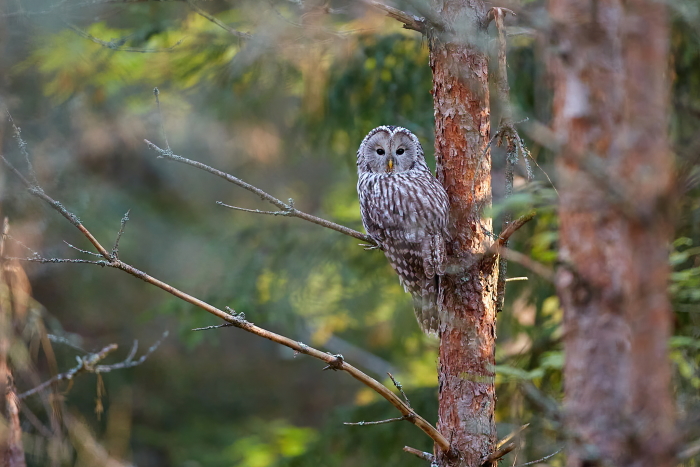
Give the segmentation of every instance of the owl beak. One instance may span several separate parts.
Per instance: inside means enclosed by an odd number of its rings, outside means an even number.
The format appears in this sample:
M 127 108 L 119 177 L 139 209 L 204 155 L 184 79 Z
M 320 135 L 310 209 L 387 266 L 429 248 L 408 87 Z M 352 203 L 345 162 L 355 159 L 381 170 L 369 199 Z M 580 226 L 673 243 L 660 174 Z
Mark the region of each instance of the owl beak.
M 388 173 L 393 172 L 394 164 L 394 160 L 391 156 L 387 161 L 387 168 L 386 172 Z

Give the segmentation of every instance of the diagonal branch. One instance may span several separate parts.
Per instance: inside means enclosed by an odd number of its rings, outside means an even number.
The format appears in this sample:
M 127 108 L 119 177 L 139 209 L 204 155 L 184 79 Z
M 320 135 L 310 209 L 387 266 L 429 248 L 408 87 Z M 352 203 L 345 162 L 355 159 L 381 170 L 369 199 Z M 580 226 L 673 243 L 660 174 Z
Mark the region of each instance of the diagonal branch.
M 197 161 L 189 159 L 175 154 L 169 150 L 161 148 L 148 140 L 144 140 L 148 146 L 150 148 L 158 153 L 159 157 L 189 165 L 200 169 L 222 178 L 257 195 L 263 200 L 268 202 L 280 209 L 279 215 L 291 217 L 296 217 L 347 235 L 376 246 L 376 242 L 369 236 L 349 228 L 312 215 L 296 209 L 291 199 L 286 203 L 271 195 L 263 190 L 252 185 L 234 176 Z M 251 210 L 247 212 L 262 213 L 269 213 L 266 211 L 255 212 L 256 210 Z M 244 210 L 246 209 L 227 206 L 234 209 Z
M 210 14 L 205 10 L 200 7 L 192 0 L 185 0 L 189 7 L 195 12 L 201 16 L 225 30 L 231 34 L 241 39 L 249 39 L 253 36 L 251 34 L 245 33 L 232 28 L 221 21 L 214 16 Z
M 208 312 L 233 326 L 290 348 L 296 352 L 311 356 L 327 363 L 330 369 L 344 371 L 382 396 L 401 412 L 401 414 L 423 431 L 436 443 L 439 448 L 447 453 L 453 453 L 449 442 L 440 432 L 421 416 L 415 413 L 413 409 L 392 391 L 373 378 L 343 360 L 342 356 L 329 354 L 313 348 L 284 336 L 259 327 L 244 319 L 241 314 L 230 314 L 151 276 L 111 255 L 78 219 L 59 202 L 50 197 L 38 186 L 31 183 L 16 169 L 7 160 L 4 156 L 0 156 L 5 165 L 13 172 L 26 187 L 29 193 L 41 199 L 57 211 L 80 231 L 105 259 L 105 265 L 125 272 Z M 227 174 L 210 168 L 206 171 L 219 172 L 223 178 L 229 177 L 236 180 L 235 184 L 243 184 L 264 195 L 263 199 L 273 200 L 283 205 L 283 203 L 270 195 Z M 207 167 L 197 162 L 185 159 L 190 165 Z M 183 158 L 170 154 L 171 157 Z
M 414 15 L 405 12 L 381 2 L 373 0 L 362 0 L 362 2 L 377 9 L 384 11 L 386 15 L 402 23 L 405 29 L 414 30 L 424 34 L 427 32 L 426 22 L 425 18 L 418 17 Z
M 169 47 L 157 49 L 152 49 L 132 47 L 125 46 L 122 44 L 126 41 L 120 40 L 105 41 L 98 38 L 70 23 L 65 22 L 66 26 L 78 35 L 104 47 L 116 51 L 140 53 L 152 53 L 171 52 L 183 42 L 184 38 L 179 40 L 173 45 Z
M 489 467 L 493 465 L 493 462 L 496 462 L 515 449 L 516 445 L 515 443 L 509 443 L 493 452 L 484 459 L 482 463 L 482 467 Z
M 534 218 L 536 214 L 534 210 L 509 223 L 505 229 L 500 234 L 487 251 L 485 257 L 492 256 L 498 256 L 503 248 L 506 248 L 510 237 L 525 224 Z
M 395 422 L 401 421 L 408 420 L 410 421 L 413 415 L 403 415 L 405 416 L 388 419 L 376 421 L 368 421 L 370 422 L 365 421 L 355 422 L 345 422 L 342 424 L 349 426 L 365 426 L 385 424 Z
M 406 446 L 402 449 L 406 452 L 414 455 L 433 464 L 435 460 L 435 456 L 433 454 L 416 449 L 409 446 Z

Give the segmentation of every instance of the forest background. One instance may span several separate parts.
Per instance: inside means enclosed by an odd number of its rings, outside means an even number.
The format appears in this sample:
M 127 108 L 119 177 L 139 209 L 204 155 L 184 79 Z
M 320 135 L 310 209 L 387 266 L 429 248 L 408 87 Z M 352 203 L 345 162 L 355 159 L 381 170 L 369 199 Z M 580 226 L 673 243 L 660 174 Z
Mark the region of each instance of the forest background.
M 120 245 L 121 257 L 150 274 L 211 303 L 244 312 L 248 320 L 336 354 L 390 384 L 385 372 L 394 373 L 420 414 L 434 421 L 437 395 L 436 341 L 419 333 L 410 302 L 382 254 L 360 248 L 355 240 L 300 220 L 227 210 L 215 201 L 253 209 L 270 209 L 253 195 L 202 172 L 157 158 L 143 139 L 163 145 L 166 137 L 174 152 L 231 173 L 306 211 L 362 231 L 356 194 L 355 152 L 366 132 L 381 124 L 406 126 L 418 136 L 433 167 L 433 114 L 427 44 L 422 37 L 358 2 L 170 2 L 64 3 L 4 0 L 0 5 L 0 95 L 28 145 L 40 184 L 81 218 L 97 237 L 114 238 L 128 209 L 130 219 Z M 190 330 L 218 323 L 210 316 L 150 286 L 113 270 L 78 264 L 25 264 L 35 300 L 29 306 L 23 336 L 11 350 L 19 393 L 75 365 L 75 357 L 116 342 L 121 347 L 106 362 L 122 361 L 136 338 L 144 351 L 169 330 L 170 334 L 142 365 L 98 376 L 88 374 L 54 388 L 67 409 L 113 458 L 141 466 L 273 466 L 426 465 L 400 450 L 405 444 L 430 451 L 432 441 L 408 423 L 347 427 L 343 423 L 396 417 L 394 409 L 370 390 L 344 375 L 322 371 L 318 362 L 236 329 Z M 682 186 L 671 264 L 675 325 L 670 345 L 677 405 L 688 441 L 700 436 L 700 136 L 700 1 L 669 2 L 672 24 L 673 114 L 669 125 Z M 562 396 L 561 310 L 552 284 L 512 262 L 508 276 L 529 278 L 508 284 L 504 311 L 498 316 L 496 417 L 500 437 L 527 423 L 516 450 L 504 459 L 509 465 L 541 458 L 559 450 L 562 439 L 556 407 Z M 523 167 L 516 176 L 516 194 L 504 202 L 503 150 L 494 147 L 494 216 L 537 208 L 537 217 L 516 234 L 511 247 L 550 267 L 557 259 L 556 180 L 552 154 L 524 135 L 536 164 L 534 182 L 526 183 Z M 549 46 L 541 37 L 549 18 L 544 1 L 503 2 L 518 14 L 509 18 L 509 76 L 516 119 L 549 123 L 551 100 L 546 61 Z M 9 217 L 12 236 L 47 257 L 84 257 L 63 242 L 87 249 L 77 230 L 27 194 L 10 174 L 1 172 L 2 215 Z M 67 437 L 56 447 L 34 424 L 24 421 L 28 465 L 92 465 L 89 449 Z M 8 119 L 2 125 L 3 154 L 21 163 L 21 149 Z M 42 398 L 30 395 L 22 403 L 47 425 Z M 255 31 L 253 38 L 239 37 L 207 18 L 209 13 L 237 32 Z M 51 346 L 36 344 L 44 328 L 55 338 Z M 548 465 L 563 466 L 564 453 L 546 459 Z M 160 114 L 153 98 L 153 87 L 160 88 Z M 15 243 L 17 257 L 27 254 Z

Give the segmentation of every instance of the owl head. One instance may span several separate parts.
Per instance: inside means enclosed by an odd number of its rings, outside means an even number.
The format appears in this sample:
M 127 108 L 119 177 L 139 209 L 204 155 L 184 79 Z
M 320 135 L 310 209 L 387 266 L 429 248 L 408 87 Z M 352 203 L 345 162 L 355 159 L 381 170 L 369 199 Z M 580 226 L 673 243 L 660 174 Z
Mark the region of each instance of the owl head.
M 414 170 L 429 170 L 426 164 L 422 147 L 417 137 L 407 129 L 395 126 L 380 126 L 370 131 L 361 144 L 358 150 L 357 157 L 358 173 L 392 174 L 407 172 Z

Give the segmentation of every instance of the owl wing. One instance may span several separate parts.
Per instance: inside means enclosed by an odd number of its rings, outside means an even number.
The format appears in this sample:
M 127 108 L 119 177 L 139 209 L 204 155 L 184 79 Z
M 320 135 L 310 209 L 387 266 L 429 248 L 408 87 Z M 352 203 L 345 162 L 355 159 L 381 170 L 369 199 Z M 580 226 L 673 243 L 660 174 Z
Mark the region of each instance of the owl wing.
M 428 171 L 415 174 L 397 174 L 393 176 L 381 176 L 364 185 L 361 179 L 358 185 L 363 222 L 366 230 L 380 245 L 393 268 L 397 273 L 404 288 L 414 296 L 414 306 L 419 323 L 425 332 L 436 333 L 438 324 L 437 297 L 439 276 L 445 273 L 445 245 L 449 215 L 449 202 L 444 189 Z

